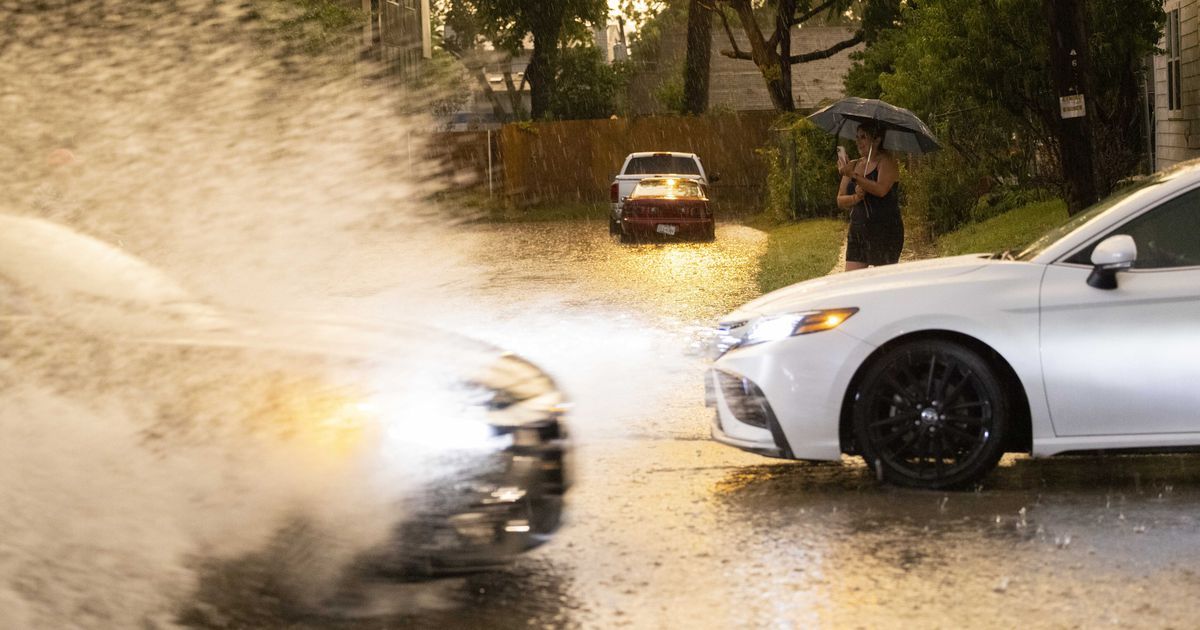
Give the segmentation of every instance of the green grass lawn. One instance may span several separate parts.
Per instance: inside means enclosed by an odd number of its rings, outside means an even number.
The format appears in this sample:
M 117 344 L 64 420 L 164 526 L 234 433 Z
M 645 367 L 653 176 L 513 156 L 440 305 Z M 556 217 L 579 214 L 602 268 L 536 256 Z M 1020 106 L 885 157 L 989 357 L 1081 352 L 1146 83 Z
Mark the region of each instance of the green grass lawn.
M 982 222 L 968 225 L 961 229 L 944 235 L 938 239 L 937 248 L 939 255 L 952 255 L 981 252 L 1001 252 L 1007 250 L 1019 251 L 1049 229 L 1066 221 L 1067 215 L 1065 204 L 1060 200 L 1051 200 L 1020 207 Z
M 826 275 L 837 262 L 845 236 L 846 224 L 843 220 L 827 219 L 814 219 L 791 223 L 774 225 L 752 220 L 747 224 L 768 232 L 768 247 L 760 262 L 758 281 L 759 288 L 764 293 L 801 281 Z
M 745 224 L 768 233 L 768 248 L 761 260 L 758 281 L 759 288 L 764 293 L 798 282 L 827 274 L 837 263 L 846 230 L 845 221 L 829 219 L 806 220 L 794 223 L 780 223 L 763 216 L 748 218 Z M 998 216 L 944 235 L 937 240 L 935 255 L 953 255 L 978 252 L 999 252 L 1007 249 L 1020 250 L 1046 231 L 1064 222 L 1067 218 L 1065 205 L 1060 199 L 1026 205 Z

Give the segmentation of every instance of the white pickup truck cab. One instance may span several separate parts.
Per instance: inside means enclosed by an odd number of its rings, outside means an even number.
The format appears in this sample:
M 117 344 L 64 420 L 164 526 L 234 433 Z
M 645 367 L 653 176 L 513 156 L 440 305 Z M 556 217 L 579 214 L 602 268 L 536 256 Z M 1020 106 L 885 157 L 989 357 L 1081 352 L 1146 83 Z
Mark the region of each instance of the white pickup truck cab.
M 620 234 L 619 222 L 624 199 L 630 195 L 640 180 L 649 177 L 678 176 L 699 180 L 706 188 L 712 183 L 716 182 L 719 178 L 715 173 L 710 176 L 705 170 L 699 157 L 695 153 L 672 152 L 636 152 L 628 155 L 610 187 L 611 210 L 610 215 L 610 234 Z

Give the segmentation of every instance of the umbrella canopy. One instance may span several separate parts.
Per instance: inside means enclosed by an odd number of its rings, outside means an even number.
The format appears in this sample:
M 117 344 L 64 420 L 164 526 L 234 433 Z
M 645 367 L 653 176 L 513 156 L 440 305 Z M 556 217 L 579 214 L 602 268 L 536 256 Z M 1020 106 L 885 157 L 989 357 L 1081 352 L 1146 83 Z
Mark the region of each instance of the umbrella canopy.
M 940 146 L 927 125 L 909 110 L 895 106 L 880 100 L 847 97 L 820 110 L 807 117 L 816 125 L 827 132 L 854 141 L 860 122 L 876 121 L 886 128 L 883 144 L 885 150 L 911 153 L 924 153 L 939 150 Z

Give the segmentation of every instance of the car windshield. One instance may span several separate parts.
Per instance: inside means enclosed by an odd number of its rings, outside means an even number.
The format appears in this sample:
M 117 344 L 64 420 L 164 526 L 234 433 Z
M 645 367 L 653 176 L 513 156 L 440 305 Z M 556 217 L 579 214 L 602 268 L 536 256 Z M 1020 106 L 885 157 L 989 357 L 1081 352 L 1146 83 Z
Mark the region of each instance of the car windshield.
M 689 156 L 677 156 L 669 154 L 655 154 L 655 155 L 635 157 L 631 158 L 625 170 L 625 174 L 690 174 L 699 175 L 700 171 L 697 161 Z
M 1052 244 L 1069 234 L 1095 217 L 1111 208 L 1131 195 L 1165 180 L 1161 175 L 1138 180 L 1121 189 L 1082 212 L 1073 216 L 1061 225 L 1045 233 L 1015 256 L 1015 260 L 1031 260 Z M 1007 258 L 1008 251 L 998 256 Z
M 700 185 L 693 180 L 674 179 L 664 178 L 644 179 L 636 186 L 630 198 L 664 198 L 668 199 L 679 198 L 704 198 Z

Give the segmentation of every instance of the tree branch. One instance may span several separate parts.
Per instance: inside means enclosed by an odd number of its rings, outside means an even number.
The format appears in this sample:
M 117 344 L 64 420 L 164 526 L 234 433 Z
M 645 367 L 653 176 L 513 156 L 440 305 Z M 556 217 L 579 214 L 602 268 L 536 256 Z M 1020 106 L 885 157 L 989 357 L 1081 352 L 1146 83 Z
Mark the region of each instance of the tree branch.
M 820 13 L 832 7 L 838 0 L 826 0 L 824 3 L 816 7 L 812 8 L 804 14 L 794 17 L 794 23 L 803 23 L 814 17 Z
M 737 43 L 724 11 L 715 11 L 720 15 L 723 26 L 732 47 L 732 51 L 728 50 L 724 50 L 720 51 L 721 54 L 730 58 L 751 60 L 752 58 L 749 53 L 740 50 Z
M 789 57 L 789 61 L 794 64 L 799 64 L 828 58 L 844 50 L 863 42 L 862 32 L 855 34 L 852 38 L 839 42 L 824 50 L 806 53 Z

